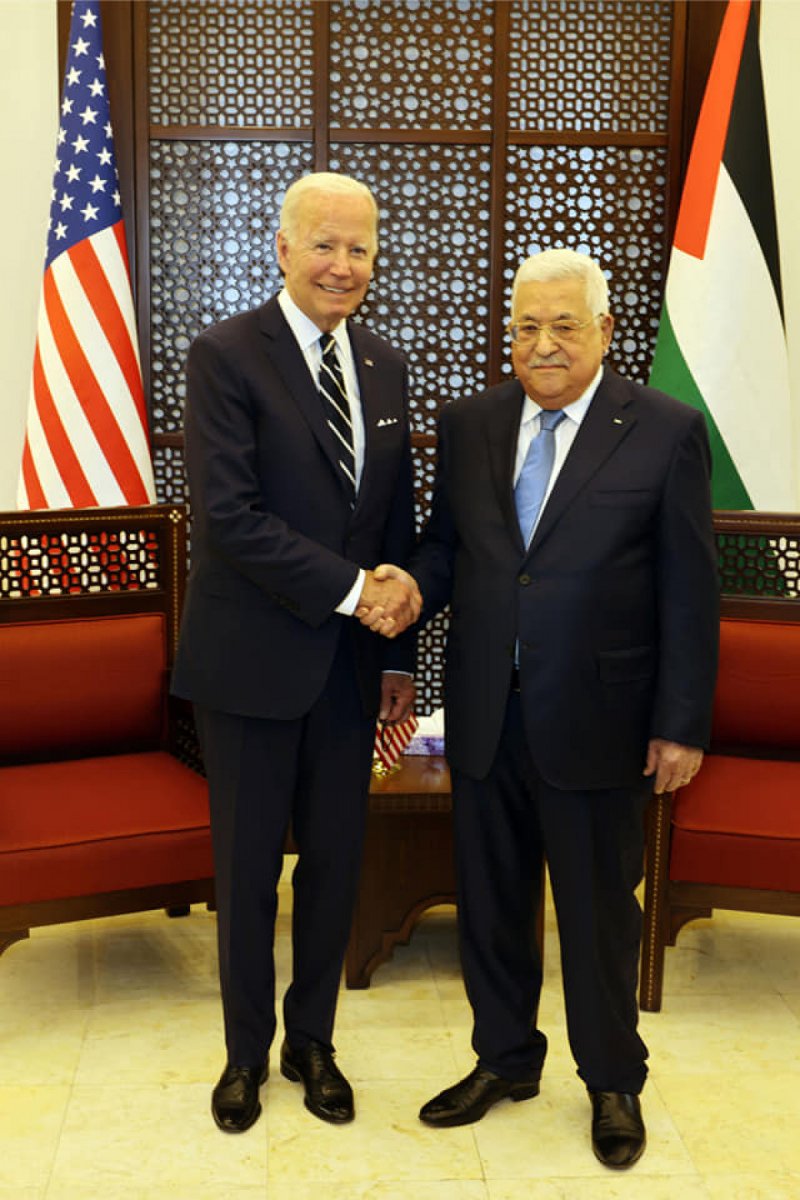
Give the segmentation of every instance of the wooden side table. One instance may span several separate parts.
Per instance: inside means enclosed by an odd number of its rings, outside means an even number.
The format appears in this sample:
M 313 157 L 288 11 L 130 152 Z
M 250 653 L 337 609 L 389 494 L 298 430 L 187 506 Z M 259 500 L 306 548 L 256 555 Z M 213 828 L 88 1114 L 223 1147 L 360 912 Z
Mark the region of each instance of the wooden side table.
M 345 966 L 347 988 L 366 988 L 376 967 L 389 959 L 396 944 L 407 944 L 417 920 L 427 908 L 444 903 L 455 903 L 455 879 L 451 817 L 451 786 L 448 766 L 443 756 L 403 756 L 401 770 L 384 778 L 372 778 L 362 871 Z

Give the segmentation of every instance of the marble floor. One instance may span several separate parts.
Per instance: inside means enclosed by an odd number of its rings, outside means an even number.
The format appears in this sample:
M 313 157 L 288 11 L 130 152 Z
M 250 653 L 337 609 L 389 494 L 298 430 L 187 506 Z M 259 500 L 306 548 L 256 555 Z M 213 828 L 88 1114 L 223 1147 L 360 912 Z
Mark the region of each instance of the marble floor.
M 408 945 L 376 972 L 370 990 L 342 992 L 337 1027 L 338 1061 L 356 1087 L 357 1120 L 344 1128 L 327 1127 L 304 1111 L 299 1088 L 280 1077 L 273 1052 L 273 1074 L 262 1093 L 265 1113 L 249 1133 L 234 1138 L 217 1132 L 209 1113 L 209 1092 L 223 1064 L 212 915 L 196 907 L 188 918 L 171 921 L 159 912 L 40 930 L 0 958 L 0 1200 L 426 1200 L 774 1200 L 800 1200 L 800 922 L 787 918 L 727 914 L 687 927 L 667 956 L 664 1011 L 642 1016 L 642 1030 L 651 1050 L 651 1075 L 642 1100 L 650 1138 L 645 1156 L 633 1170 L 618 1176 L 597 1164 L 589 1146 L 589 1106 L 566 1045 L 554 921 L 548 909 L 546 977 L 541 1019 L 551 1045 L 541 1096 L 524 1104 L 502 1103 L 475 1126 L 443 1131 L 428 1130 L 416 1120 L 420 1104 L 472 1067 L 470 1019 L 459 976 L 453 909 L 436 909 L 422 920 Z M 290 889 L 284 879 L 276 950 L 281 982 L 288 974 Z

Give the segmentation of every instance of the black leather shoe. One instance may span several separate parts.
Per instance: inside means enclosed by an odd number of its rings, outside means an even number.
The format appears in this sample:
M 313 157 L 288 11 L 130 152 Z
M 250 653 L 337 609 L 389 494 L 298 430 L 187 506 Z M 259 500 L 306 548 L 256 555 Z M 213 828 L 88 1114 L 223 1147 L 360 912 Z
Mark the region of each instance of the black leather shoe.
M 303 1083 L 305 1088 L 305 1106 L 314 1115 L 327 1122 L 341 1124 L 351 1121 L 355 1115 L 353 1094 L 350 1085 L 335 1063 L 333 1052 L 318 1042 L 312 1041 L 301 1047 L 293 1048 L 285 1039 L 281 1049 L 281 1073 L 290 1081 Z
M 593 1112 L 592 1123 L 592 1144 L 595 1155 L 605 1166 L 616 1169 L 625 1169 L 637 1162 L 645 1149 L 646 1135 L 638 1096 L 634 1094 L 598 1091 L 590 1091 Z
M 228 1064 L 222 1074 L 212 1094 L 212 1114 L 217 1125 L 223 1131 L 229 1133 L 240 1133 L 250 1128 L 258 1118 L 262 1110 L 259 1100 L 259 1087 L 266 1081 L 268 1074 L 268 1064 L 262 1068 L 254 1067 L 244 1067 Z
M 522 1080 L 511 1080 L 497 1075 L 478 1064 L 470 1074 L 458 1083 L 442 1092 L 422 1107 L 419 1114 L 420 1120 L 429 1125 L 439 1127 L 447 1127 L 463 1125 L 479 1121 L 496 1102 L 507 1097 L 517 1102 L 537 1096 L 540 1088 L 538 1079 Z

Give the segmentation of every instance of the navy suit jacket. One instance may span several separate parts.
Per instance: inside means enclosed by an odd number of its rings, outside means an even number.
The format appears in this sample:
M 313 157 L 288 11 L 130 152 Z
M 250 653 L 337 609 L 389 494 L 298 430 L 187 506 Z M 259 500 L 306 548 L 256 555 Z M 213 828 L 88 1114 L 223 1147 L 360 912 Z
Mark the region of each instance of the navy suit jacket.
M 413 669 L 413 636 L 388 642 L 334 611 L 356 580 L 359 567 L 373 567 L 382 561 L 405 563 L 414 539 L 413 492 L 407 405 L 407 367 L 401 355 L 362 327 L 347 323 L 360 385 L 366 444 L 361 487 L 354 507 L 338 464 L 315 381 L 275 297 L 260 308 L 238 315 L 203 332 L 193 343 L 188 357 L 185 426 L 186 461 L 193 515 L 192 562 L 173 679 L 175 693 L 210 708 L 251 717 L 291 719 L 308 712 L 325 685 L 344 621 L 354 640 L 365 715 L 378 712 L 381 669 Z
M 707 744 L 718 647 L 718 579 L 710 494 L 710 456 L 704 419 L 699 412 L 659 392 L 625 380 L 607 368 L 545 506 L 529 549 L 522 544 L 513 499 L 513 471 L 524 392 L 516 379 L 447 406 L 441 415 L 438 470 L 431 517 L 411 566 L 426 600 L 423 621 L 450 601 L 452 608 L 446 660 L 445 701 L 447 752 L 452 766 L 474 779 L 486 776 L 497 750 L 508 697 L 515 642 L 519 638 L 521 693 L 527 740 L 539 772 L 553 786 L 575 790 L 634 786 L 641 781 L 648 739 L 656 736 L 699 747 Z

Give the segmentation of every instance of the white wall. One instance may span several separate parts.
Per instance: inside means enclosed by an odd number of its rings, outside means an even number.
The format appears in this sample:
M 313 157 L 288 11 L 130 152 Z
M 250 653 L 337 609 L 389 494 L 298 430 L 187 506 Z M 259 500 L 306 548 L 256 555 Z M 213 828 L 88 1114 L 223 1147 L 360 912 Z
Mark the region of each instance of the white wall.
M 16 488 L 22 449 L 40 287 L 42 279 L 46 233 L 58 123 L 57 34 L 55 0 L 0 0 L 0 46 L 3 52 L 0 73 L 0 295 L 0 510 L 16 508 Z
M 35 336 L 36 315 L 45 248 L 45 236 L 58 115 L 56 0 L 0 0 L 0 44 L 3 54 L 0 88 L 0 251 L 0 510 L 14 508 Z M 762 46 L 778 215 L 791 376 L 796 418 L 794 434 L 798 467 L 798 509 L 800 505 L 800 219 L 800 157 L 797 153 L 798 133 L 797 63 L 800 59 L 800 0 L 762 0 Z
M 795 452 L 796 507 L 800 510 L 800 167 L 798 121 L 798 63 L 800 59 L 800 2 L 796 0 L 763 0 L 761 8 L 761 48 L 781 256 L 782 281 L 789 353 L 789 370 L 794 419 L 793 437 Z M 757 355 L 760 347 L 753 345 L 752 352 Z

